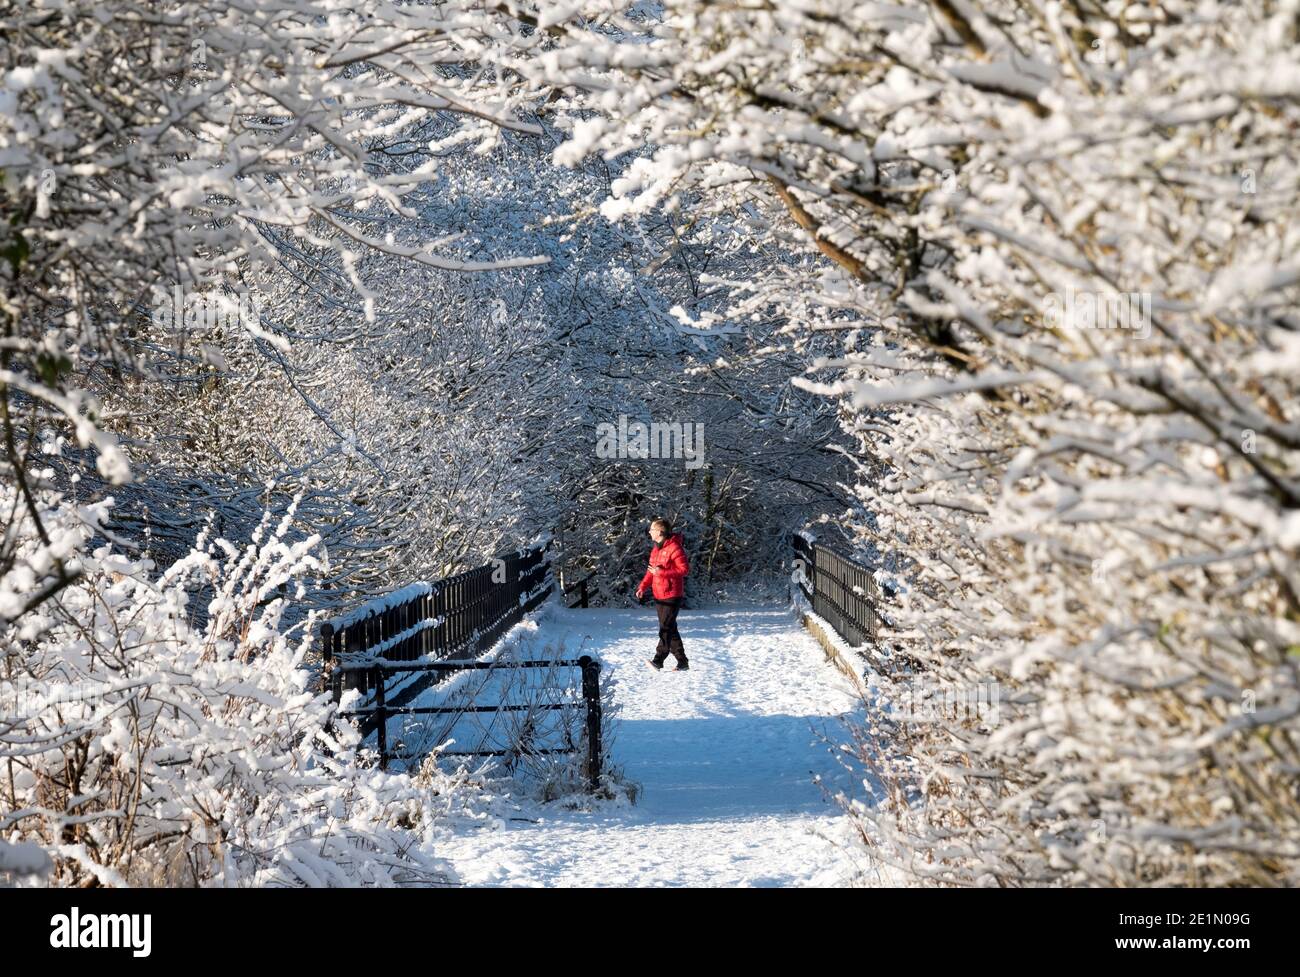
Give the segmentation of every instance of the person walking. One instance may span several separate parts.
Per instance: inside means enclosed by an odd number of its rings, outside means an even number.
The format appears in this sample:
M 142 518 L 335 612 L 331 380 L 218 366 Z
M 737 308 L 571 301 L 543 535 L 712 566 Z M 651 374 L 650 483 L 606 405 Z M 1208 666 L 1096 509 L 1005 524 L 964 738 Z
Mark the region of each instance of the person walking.
M 684 579 L 689 572 L 689 565 L 680 534 L 672 534 L 670 523 L 660 517 L 650 524 L 649 534 L 653 544 L 649 559 L 649 566 L 636 591 L 638 602 L 649 587 L 656 604 L 659 621 L 659 638 L 655 657 L 648 663 L 657 670 L 661 670 L 670 652 L 677 662 L 676 670 L 688 670 L 689 665 L 677 624 L 677 616 L 684 597 Z

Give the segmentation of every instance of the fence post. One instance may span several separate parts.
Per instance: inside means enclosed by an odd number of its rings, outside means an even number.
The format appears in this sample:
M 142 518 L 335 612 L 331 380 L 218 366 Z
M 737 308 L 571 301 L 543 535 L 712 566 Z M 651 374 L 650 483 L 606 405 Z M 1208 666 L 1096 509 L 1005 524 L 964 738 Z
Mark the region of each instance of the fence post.
M 386 770 L 387 756 L 387 742 L 384 676 L 381 668 L 377 667 L 373 669 L 376 710 L 375 714 L 377 722 L 377 735 L 380 759 L 380 770 Z
M 584 577 L 580 584 L 580 597 L 578 606 L 581 608 L 588 608 L 588 578 Z
M 588 767 L 590 786 L 593 793 L 599 789 L 601 769 L 601 744 L 600 739 L 601 711 L 599 681 L 600 663 L 585 655 L 578 659 L 582 669 L 583 694 L 587 709 Z

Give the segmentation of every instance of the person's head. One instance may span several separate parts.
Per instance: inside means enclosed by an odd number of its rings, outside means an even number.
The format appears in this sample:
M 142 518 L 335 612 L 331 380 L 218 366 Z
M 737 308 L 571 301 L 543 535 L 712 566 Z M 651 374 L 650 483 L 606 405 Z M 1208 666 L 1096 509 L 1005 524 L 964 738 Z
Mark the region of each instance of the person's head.
M 659 518 L 652 521 L 649 528 L 649 534 L 652 540 L 656 543 L 661 543 L 667 539 L 671 533 L 671 526 L 665 519 Z

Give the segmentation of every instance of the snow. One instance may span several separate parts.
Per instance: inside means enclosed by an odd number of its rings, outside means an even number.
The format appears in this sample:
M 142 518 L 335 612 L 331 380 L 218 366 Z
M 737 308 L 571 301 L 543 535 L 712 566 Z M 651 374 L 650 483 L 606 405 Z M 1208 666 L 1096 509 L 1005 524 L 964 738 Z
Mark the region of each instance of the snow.
M 670 512 L 714 586 L 757 588 L 789 563 L 788 532 L 823 524 L 888 582 L 877 650 L 882 682 L 970 705 L 969 692 L 1007 687 L 1005 725 L 966 710 L 875 712 L 865 753 L 896 792 L 857 821 L 870 846 L 923 879 L 954 885 L 1232 886 L 1300 883 L 1300 810 L 1295 803 L 1300 575 L 1300 178 L 1296 1 L 1165 0 L 1117 27 L 1121 3 L 1051 3 L 1027 19 L 1010 2 L 546 3 L 525 31 L 517 4 L 442 3 L 188 4 L 200 17 L 153 18 L 143 46 L 132 0 L 44 0 L 65 16 L 29 18 L 0 76 L 0 169 L 18 210 L 1 391 L 18 434 L 0 454 L 0 658 L 0 760 L 4 844 L 49 843 L 54 884 L 397 884 L 445 876 L 431 852 L 448 812 L 487 794 L 476 780 L 375 774 L 307 669 L 316 614 L 473 565 L 549 526 L 565 572 L 595 571 L 598 603 L 639 579 L 645 516 Z M 805 727 L 845 715 L 799 633 L 699 614 L 697 669 L 687 676 L 641 673 L 650 620 L 639 611 L 549 621 L 593 636 L 628 720 L 617 754 L 648 789 L 642 806 L 491 821 L 558 845 L 464 861 L 496 882 L 583 879 L 552 861 L 571 849 L 619 882 L 822 880 L 808 841 L 844 825 L 805 789 L 829 756 Z M 590 432 L 633 414 L 652 424 L 707 424 L 713 475 L 671 465 L 607 465 Z M 121 316 L 165 291 L 223 316 L 145 316 L 123 331 Z M 460 726 L 540 740 L 538 708 Z M 501 669 L 447 681 L 447 692 L 542 679 Z M 296 513 L 267 545 L 260 520 L 293 495 Z M 122 483 L 111 526 L 78 515 Z M 782 666 L 749 675 L 750 657 Z
M 692 670 L 654 672 L 647 665 L 658 635 L 653 609 L 554 609 L 537 637 L 569 655 L 578 647 L 603 659 L 602 681 L 614 680 L 619 717 L 613 750 L 615 761 L 643 790 L 636 804 L 606 802 L 590 812 L 560 806 L 520 803 L 515 814 L 493 820 L 486 829 L 460 832 L 438 850 L 466 884 L 513 886 L 832 886 L 883 881 L 861 863 L 862 854 L 845 854 L 851 829 L 837 804 L 813 781 L 819 774 L 830 790 L 851 790 L 851 778 L 840 768 L 822 736 L 841 742 L 840 720 L 861 711 L 857 697 L 788 608 L 744 606 L 682 611 L 679 624 Z
M 21 842 L 10 844 L 0 839 L 0 873 L 11 873 L 15 875 L 43 875 L 49 871 L 51 864 L 49 857 L 39 845 L 31 842 Z
M 329 622 L 336 632 L 362 620 L 372 613 L 378 615 L 431 592 L 433 588 L 431 583 L 422 581 L 412 584 L 375 598 L 356 608 L 333 619 Z

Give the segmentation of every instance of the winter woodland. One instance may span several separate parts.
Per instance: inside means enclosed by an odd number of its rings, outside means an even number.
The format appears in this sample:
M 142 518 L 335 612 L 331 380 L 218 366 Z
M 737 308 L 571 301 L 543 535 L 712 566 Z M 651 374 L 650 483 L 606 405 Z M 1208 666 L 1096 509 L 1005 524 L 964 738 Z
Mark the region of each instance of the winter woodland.
M 790 533 L 806 529 L 870 566 L 884 595 L 863 720 L 841 733 L 853 783 L 836 791 L 857 847 L 904 884 L 970 886 L 1300 885 L 1300 0 L 837 0 L 470 2 L 463 0 L 0 0 L 0 526 L 0 885 L 404 885 L 445 883 L 444 838 L 493 802 L 491 781 L 444 763 L 384 773 L 318 683 L 317 621 L 374 596 L 467 569 L 550 531 L 569 576 L 594 572 L 595 603 L 624 606 L 644 567 L 648 519 L 668 516 L 688 542 L 696 600 L 790 603 Z M 598 430 L 621 423 L 700 425 L 703 463 L 600 452 Z M 940 710 L 916 722 L 885 706 L 922 684 L 949 701 L 996 684 L 997 716 Z

